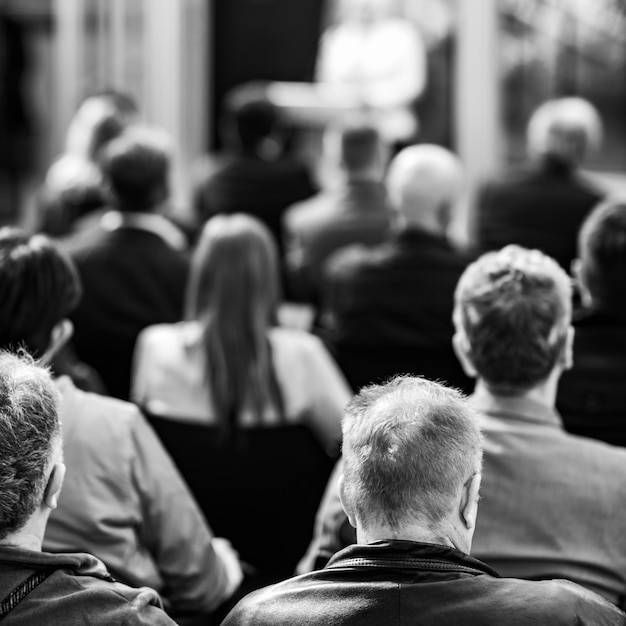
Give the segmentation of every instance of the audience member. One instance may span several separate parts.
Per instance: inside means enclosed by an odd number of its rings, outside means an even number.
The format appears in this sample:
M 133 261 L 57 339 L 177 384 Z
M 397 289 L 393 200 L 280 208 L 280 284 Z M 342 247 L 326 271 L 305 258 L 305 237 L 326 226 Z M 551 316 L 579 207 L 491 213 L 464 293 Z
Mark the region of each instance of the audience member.
M 322 314 L 325 336 L 354 389 L 401 372 L 423 375 L 465 388 L 470 385 L 453 355 L 452 296 L 457 281 L 468 261 L 465 255 L 455 249 L 446 235 L 454 203 L 461 189 L 462 168 L 457 158 L 445 149 L 432 145 L 419 145 L 404 149 L 392 160 L 387 179 L 387 189 L 396 220 L 395 228 L 386 242 L 376 248 L 350 247 L 337 253 L 328 263 L 325 310 Z
M 624 614 L 602 598 L 570 582 L 556 580 L 533 582 L 500 577 L 488 566 L 469 556 L 476 520 L 481 473 L 481 436 L 475 415 L 459 393 L 423 379 L 406 377 L 362 390 L 347 409 L 343 424 L 344 473 L 339 482 L 340 500 L 351 523 L 356 529 L 358 543 L 335 555 L 325 569 L 261 590 L 241 601 L 224 621 L 224 626 L 302 624 L 377 625 L 399 623 L 424 626 L 446 624 L 485 625 L 508 624 L 625 624 Z
M 54 552 L 88 551 L 102 559 L 115 577 L 133 586 L 147 585 L 163 594 L 173 611 L 206 612 L 213 609 L 231 595 L 242 577 L 237 557 L 225 540 L 214 539 L 188 489 L 152 430 L 134 405 L 76 389 L 67 377 L 59 377 L 54 381 L 62 400 L 60 412 L 67 470 L 64 489 L 49 522 L 44 541 L 45 548 Z M 72 327 L 67 317 L 80 298 L 81 289 L 76 271 L 70 260 L 43 235 L 29 236 L 12 228 L 0 230 L 0 291 L 3 295 L 0 311 L 0 348 L 23 349 L 54 364 L 55 355 L 71 334 Z
M 380 244 L 388 233 L 390 219 L 385 190 L 382 182 L 386 165 L 387 155 L 378 133 L 374 128 L 361 124 L 355 124 L 341 129 L 332 129 L 327 132 L 324 144 L 324 159 L 328 167 L 336 172 L 336 181 L 331 188 L 289 208 L 283 218 L 286 247 L 286 264 L 294 294 L 305 300 L 317 302 L 324 263 L 333 252 L 350 244 L 360 243 L 368 245 Z
M 599 147 L 602 133 L 602 124 L 596 109 L 588 102 L 579 98 L 565 98 L 546 102 L 535 111 L 528 125 L 527 139 L 530 161 L 524 168 L 510 172 L 485 184 L 479 194 L 476 206 L 476 234 L 478 247 L 481 252 L 498 249 L 507 244 L 517 244 L 529 248 L 537 248 L 557 260 L 564 269 L 569 270 L 571 262 L 576 255 L 576 240 L 579 227 L 588 213 L 604 194 L 579 168 L 589 152 Z
M 188 260 L 184 252 L 186 239 L 182 232 L 161 214 L 168 196 L 169 150 L 164 138 L 155 130 L 134 127 L 128 130 L 105 146 L 100 157 L 100 167 L 115 199 L 115 209 L 105 213 L 97 224 L 72 236 L 65 244 L 79 271 L 84 287 L 84 297 L 72 316 L 76 331 L 74 343 L 78 357 L 97 370 L 111 395 L 124 399 L 128 397 L 132 355 L 137 334 L 149 324 L 178 321 L 182 314 L 185 284 L 188 271 Z
M 174 624 L 161 609 L 161 600 L 151 588 L 133 589 L 114 581 L 100 561 L 89 554 L 53 554 L 42 551 L 42 541 L 48 516 L 56 508 L 65 470 L 63 459 L 58 408 L 60 397 L 48 373 L 26 357 L 22 358 L 3 352 L 0 356 L 0 436 L 3 445 L 0 466 L 0 567 L 0 620 L 9 616 L 9 623 L 30 625 L 85 624 L 99 625 L 110 624 Z
M 275 106 L 262 96 L 254 86 L 244 85 L 232 91 L 226 98 L 223 132 L 224 153 L 206 158 L 200 164 L 194 191 L 194 205 L 200 225 L 216 214 L 247 213 L 258 218 L 267 226 L 282 251 L 281 217 L 286 208 L 295 202 L 305 199 L 316 192 L 308 168 L 284 152 L 285 124 Z
M 253 217 L 239 214 L 213 217 L 204 228 L 193 258 L 187 298 L 187 321 L 153 326 L 142 331 L 137 343 L 132 397 L 161 427 L 164 439 L 217 533 L 226 528 L 243 559 L 253 565 L 258 575 L 277 579 L 291 574 L 311 535 L 307 520 L 312 520 L 333 462 L 316 440 L 333 453 L 339 449 L 341 413 L 350 396 L 349 387 L 319 339 L 305 332 L 276 326 L 279 294 L 278 251 L 267 228 Z M 293 440 L 302 428 L 315 446 L 318 468 L 309 463 L 301 438 Z M 173 447 L 178 438 L 181 448 L 178 455 Z
M 530 251 L 511 245 L 499 252 L 487 253 L 465 271 L 456 290 L 455 321 L 456 326 L 455 347 L 467 371 L 478 378 L 472 404 L 483 416 L 481 427 L 485 438 L 481 509 L 474 538 L 473 553 L 505 576 L 533 579 L 564 577 L 597 592 L 619 606 L 625 606 L 626 544 L 622 530 L 626 489 L 621 479 L 626 467 L 626 451 L 566 433 L 554 405 L 559 377 L 572 363 L 571 288 L 568 277 L 556 262 L 537 251 Z M 339 467 L 332 477 L 318 515 L 316 535 L 306 558 L 300 565 L 301 572 L 323 563 L 350 539 L 336 494 Z
M 600 439 L 616 445 L 626 446 L 626 391 L 623 384 L 626 379 L 626 227 L 626 201 L 610 201 L 596 208 L 584 222 L 579 238 L 579 260 L 575 266 L 583 307 L 573 315 L 576 333 L 573 368 L 564 374 L 559 385 L 557 404 L 563 416 L 566 429 L 574 433 Z
M 64 236 L 90 222 L 98 212 L 105 208 L 108 198 L 97 163 L 99 153 L 106 144 L 123 132 L 124 128 L 137 117 L 137 106 L 129 96 L 115 91 L 104 91 L 89 96 L 83 100 L 76 112 L 68 129 L 64 154 L 55 160 L 48 170 L 43 187 L 38 191 L 34 230 L 58 237 Z

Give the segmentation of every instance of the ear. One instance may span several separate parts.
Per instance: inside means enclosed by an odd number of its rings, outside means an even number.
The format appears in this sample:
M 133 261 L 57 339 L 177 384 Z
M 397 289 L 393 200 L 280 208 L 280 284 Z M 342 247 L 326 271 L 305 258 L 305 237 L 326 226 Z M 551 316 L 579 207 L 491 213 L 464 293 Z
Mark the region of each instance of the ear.
M 338 484 L 338 492 L 340 501 L 343 509 L 347 516 L 349 522 L 352 527 L 357 528 L 356 521 L 353 509 L 349 504 L 348 498 L 346 496 L 345 484 L 344 479 L 344 475 L 342 474 L 339 479 Z
M 43 503 L 45 506 L 52 510 L 56 508 L 66 472 L 66 466 L 61 461 L 54 464 L 51 472 L 44 492 Z
M 471 350 L 465 334 L 462 330 L 457 329 L 457 330 L 453 337 L 453 348 L 465 374 L 471 378 L 477 378 L 478 374 L 471 357 Z
M 460 517 L 467 530 L 473 531 L 475 527 L 478 508 L 479 494 L 480 486 L 482 477 L 480 472 L 477 472 L 464 484 L 459 510 Z
M 41 360 L 42 364 L 49 364 L 71 338 L 73 334 L 73 325 L 71 321 L 67 319 L 63 319 L 52 328 L 49 345 Z
M 573 326 L 569 325 L 567 329 L 566 334 L 561 360 L 562 367 L 564 371 L 572 368 L 574 363 L 574 355 L 573 357 L 574 346 L 575 330 Z
M 582 304 L 586 307 L 592 307 L 592 297 L 586 285 L 585 276 L 583 269 L 583 264 L 581 258 L 577 258 L 571 261 L 570 271 L 575 287 L 580 295 Z

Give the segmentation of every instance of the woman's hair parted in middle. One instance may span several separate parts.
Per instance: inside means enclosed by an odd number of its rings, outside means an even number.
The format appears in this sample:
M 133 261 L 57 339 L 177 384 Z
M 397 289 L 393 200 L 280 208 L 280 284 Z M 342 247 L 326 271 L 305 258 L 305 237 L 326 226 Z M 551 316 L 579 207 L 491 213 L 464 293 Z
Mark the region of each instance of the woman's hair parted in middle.
M 261 421 L 265 410 L 272 408 L 284 419 L 283 398 L 274 372 L 268 330 L 277 323 L 277 309 L 280 297 L 278 250 L 270 232 L 259 220 L 245 214 L 217 215 L 208 221 L 203 230 L 193 257 L 187 293 L 186 319 L 198 321 L 202 325 L 205 356 L 205 372 L 218 422 L 228 431 L 233 431 L 243 410 L 250 410 L 257 421 Z

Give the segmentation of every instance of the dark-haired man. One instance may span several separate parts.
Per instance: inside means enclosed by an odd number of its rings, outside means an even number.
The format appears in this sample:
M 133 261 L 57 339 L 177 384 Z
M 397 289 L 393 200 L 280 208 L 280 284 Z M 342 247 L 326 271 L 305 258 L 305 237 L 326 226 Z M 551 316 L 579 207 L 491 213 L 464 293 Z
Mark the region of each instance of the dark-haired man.
M 78 357 L 99 372 L 110 395 L 124 399 L 128 399 L 133 349 L 138 333 L 149 324 L 176 322 L 182 318 L 184 293 L 189 262 L 185 254 L 186 240 L 182 232 L 163 216 L 169 193 L 170 150 L 166 138 L 156 129 L 131 127 L 104 147 L 99 159 L 99 166 L 113 196 L 114 207 L 94 227 L 78 232 L 67 241 L 66 248 L 77 266 L 84 288 L 84 296 L 72 316 L 75 329 L 74 343 Z
M 8 623 L 19 625 L 93 624 L 163 625 L 175 624 L 163 611 L 160 599 L 151 588 L 134 589 L 115 581 L 99 560 L 88 554 L 54 554 L 42 552 L 42 542 L 48 516 L 57 506 L 65 472 L 63 458 L 59 412 L 60 396 L 48 372 L 30 359 L 0 351 L 0 439 L 2 446 L 0 463 L 0 619 L 8 618 Z
M 64 489 L 47 527 L 44 543 L 45 549 L 56 552 L 87 551 L 100 558 L 115 577 L 134 586 L 149 586 L 163 594 L 169 610 L 176 613 L 208 613 L 229 597 L 241 581 L 241 570 L 236 555 L 227 541 L 214 538 L 196 503 L 164 448 L 135 405 L 77 389 L 67 377 L 61 376 L 54 381 L 63 399 L 60 409 L 67 470 Z M 0 348 L 11 349 L 22 347 L 35 356 L 54 363 L 55 356 L 72 334 L 72 324 L 66 319 L 80 299 L 81 289 L 76 270 L 68 257 L 43 235 L 30 236 L 16 229 L 0 229 Z
M 574 267 L 583 306 L 573 315 L 576 332 L 573 368 L 564 374 L 560 382 L 557 403 L 566 427 L 570 432 L 599 439 L 615 445 L 626 446 L 626 389 L 624 384 L 626 374 L 626 201 L 612 200 L 599 205 L 586 219 L 579 235 L 577 260 Z
M 339 481 L 339 497 L 351 525 L 356 528 L 357 543 L 336 554 L 323 570 L 300 576 L 256 592 L 243 599 L 227 617 L 223 626 L 275 626 L 302 624 L 309 626 L 378 626 L 397 624 L 427 626 L 461 624 L 468 626 L 527 625 L 537 624 L 594 626 L 626 623 L 624 614 L 602 598 L 572 583 L 556 580 L 533 582 L 499 577 L 492 569 L 469 555 L 476 519 L 481 478 L 481 437 L 477 418 L 460 393 L 420 378 L 400 377 L 385 385 L 364 388 L 346 409 L 343 425 L 344 472 Z

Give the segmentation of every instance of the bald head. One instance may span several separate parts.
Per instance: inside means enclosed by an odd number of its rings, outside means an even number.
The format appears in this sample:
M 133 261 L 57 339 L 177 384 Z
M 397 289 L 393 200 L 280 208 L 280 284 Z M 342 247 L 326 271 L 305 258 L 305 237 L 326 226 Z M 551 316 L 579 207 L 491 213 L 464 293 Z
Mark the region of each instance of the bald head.
M 387 177 L 387 188 L 391 204 L 398 213 L 402 224 L 406 226 L 414 225 L 441 232 L 445 231 L 449 221 L 451 208 L 459 196 L 463 181 L 463 168 L 458 158 L 451 152 L 439 146 L 427 144 L 406 147 L 391 162 Z
M 529 123 L 528 130 L 528 145 L 531 155 L 538 156 L 551 156 L 574 166 L 580 163 L 589 149 L 599 149 L 602 137 L 602 122 L 597 110 L 586 100 L 574 97 L 570 97 L 548 101 L 541 105 L 534 113 Z

